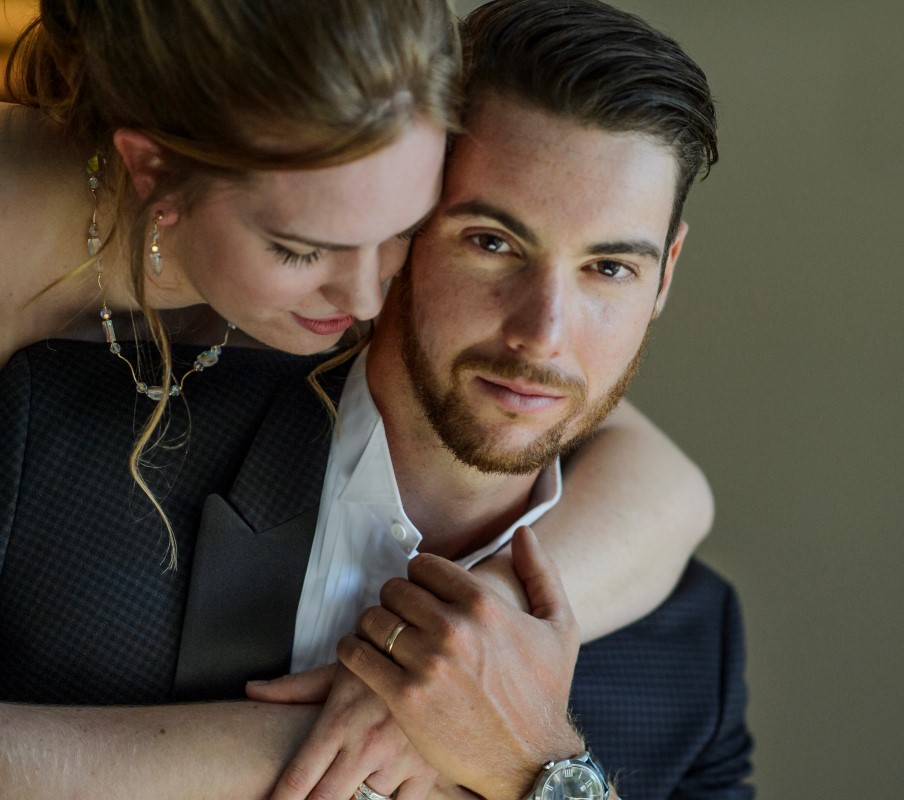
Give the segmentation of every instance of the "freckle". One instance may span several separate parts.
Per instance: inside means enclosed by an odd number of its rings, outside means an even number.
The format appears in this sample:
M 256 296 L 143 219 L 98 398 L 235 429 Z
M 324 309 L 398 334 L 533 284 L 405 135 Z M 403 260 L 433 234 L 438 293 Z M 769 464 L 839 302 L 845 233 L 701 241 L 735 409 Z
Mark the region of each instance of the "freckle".
M 166 734 L 166 730 L 163 728 L 162 727 L 159 731 L 159 732 L 161 735 L 165 735 Z

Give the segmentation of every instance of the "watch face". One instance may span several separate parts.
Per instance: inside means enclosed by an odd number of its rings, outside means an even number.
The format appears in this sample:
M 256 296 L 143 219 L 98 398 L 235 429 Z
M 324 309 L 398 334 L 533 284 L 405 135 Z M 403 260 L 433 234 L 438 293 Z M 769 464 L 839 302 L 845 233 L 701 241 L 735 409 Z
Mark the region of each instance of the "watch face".
M 572 762 L 556 766 L 545 780 L 538 800 L 604 800 L 608 788 L 595 770 L 586 764 Z

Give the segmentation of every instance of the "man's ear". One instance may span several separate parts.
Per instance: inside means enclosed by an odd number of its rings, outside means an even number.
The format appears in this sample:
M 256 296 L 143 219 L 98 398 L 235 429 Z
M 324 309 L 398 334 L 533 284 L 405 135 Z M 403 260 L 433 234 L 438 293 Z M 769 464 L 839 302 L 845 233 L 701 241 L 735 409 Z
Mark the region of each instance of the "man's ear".
M 661 284 L 653 312 L 653 319 L 657 318 L 664 307 L 672 281 L 674 269 L 676 264 L 689 228 L 685 221 L 681 219 L 672 242 L 669 247 L 662 275 Z
M 130 176 L 134 188 L 140 200 L 146 200 L 156 189 L 165 167 L 165 150 L 157 143 L 145 134 L 137 130 L 123 128 L 115 131 L 113 135 L 113 143 L 119 153 Z M 178 211 L 169 203 L 162 203 L 160 210 L 155 210 L 154 215 L 161 224 L 174 224 L 178 219 Z M 162 208 L 165 204 L 169 208 Z

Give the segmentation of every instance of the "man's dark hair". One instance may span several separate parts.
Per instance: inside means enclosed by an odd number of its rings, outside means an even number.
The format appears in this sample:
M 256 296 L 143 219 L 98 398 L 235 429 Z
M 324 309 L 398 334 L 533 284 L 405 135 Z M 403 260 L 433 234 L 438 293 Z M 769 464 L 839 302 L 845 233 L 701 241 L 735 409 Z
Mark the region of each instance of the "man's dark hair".
M 704 72 L 673 40 L 638 17 L 595 0 L 495 0 L 471 13 L 461 24 L 465 51 L 466 97 L 475 104 L 485 90 L 493 90 L 556 115 L 613 132 L 634 132 L 649 135 L 673 150 L 680 170 L 666 245 L 672 242 L 689 189 L 699 173 L 705 176 L 718 158 L 715 109 Z

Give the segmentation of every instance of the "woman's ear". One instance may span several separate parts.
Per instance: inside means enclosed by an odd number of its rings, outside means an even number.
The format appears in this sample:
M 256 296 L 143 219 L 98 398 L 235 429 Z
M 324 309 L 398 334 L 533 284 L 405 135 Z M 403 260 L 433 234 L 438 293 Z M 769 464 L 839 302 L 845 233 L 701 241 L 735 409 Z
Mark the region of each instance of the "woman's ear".
M 156 189 L 165 167 L 165 149 L 145 134 L 137 130 L 124 128 L 114 131 L 113 142 L 122 159 L 138 197 L 145 201 Z M 161 207 L 154 212 L 158 221 L 165 225 L 174 224 L 178 219 L 179 213 L 170 203 L 160 203 Z

